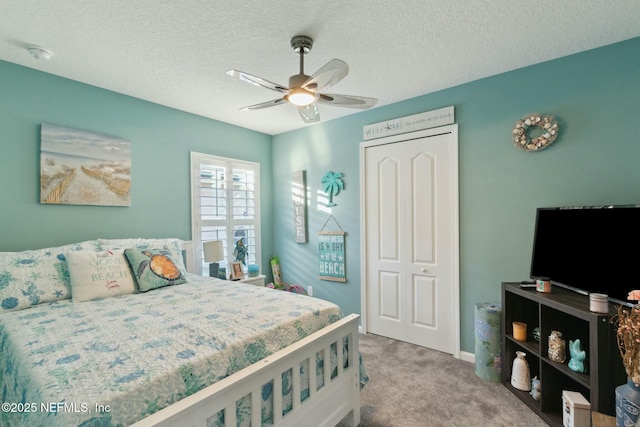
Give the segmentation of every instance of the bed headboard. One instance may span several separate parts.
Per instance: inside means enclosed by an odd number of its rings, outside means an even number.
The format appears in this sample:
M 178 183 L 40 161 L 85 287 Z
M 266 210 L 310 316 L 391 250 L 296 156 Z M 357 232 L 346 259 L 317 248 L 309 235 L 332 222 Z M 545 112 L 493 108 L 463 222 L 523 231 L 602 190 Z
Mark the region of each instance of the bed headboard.
M 189 273 L 198 274 L 195 264 L 193 249 L 193 241 L 183 241 L 182 250 L 186 268 Z

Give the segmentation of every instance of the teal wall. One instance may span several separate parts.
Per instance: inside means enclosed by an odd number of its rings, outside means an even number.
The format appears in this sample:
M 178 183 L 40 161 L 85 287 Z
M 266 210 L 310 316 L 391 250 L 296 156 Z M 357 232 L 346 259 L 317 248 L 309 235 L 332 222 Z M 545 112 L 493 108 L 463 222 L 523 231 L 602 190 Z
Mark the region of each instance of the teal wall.
M 271 242 L 273 215 L 272 193 L 271 136 L 187 113 L 5 62 L 0 62 L 0 251 L 14 251 L 46 247 L 97 238 L 136 237 L 174 237 L 191 240 L 190 183 L 190 150 L 258 162 L 261 166 L 262 216 L 263 241 Z M 39 203 L 40 126 L 42 122 L 50 123 L 83 130 L 108 134 L 129 140 L 132 148 L 132 182 L 130 207 L 117 207 L 45 205 Z M 271 253 L 270 249 L 263 252 L 263 266 L 267 263 Z
M 640 38 L 625 42 L 537 65 L 278 135 L 273 137 L 0 61 L 0 252 L 45 247 L 100 237 L 177 237 L 190 240 L 189 151 L 195 151 L 261 162 L 263 266 L 274 253 L 280 257 L 285 281 L 314 287 L 315 295 L 339 303 L 344 312 L 360 312 L 359 144 L 364 125 L 453 105 L 459 130 L 460 202 L 461 350 L 474 352 L 473 304 L 500 301 L 500 281 L 527 279 L 536 206 L 598 204 L 640 203 L 640 146 L 636 124 L 640 94 Z M 45 122 L 127 138 L 132 144 L 132 202 L 131 207 L 57 206 L 39 204 L 39 127 Z M 331 211 L 346 232 L 347 284 L 318 280 L 317 235 L 329 213 L 318 206 L 321 176 L 329 170 L 344 173 L 345 190 L 334 200 L 338 204 Z M 531 112 L 554 114 L 562 126 L 560 138 L 549 148 L 539 153 L 525 153 L 514 148 L 509 138 L 515 120 Z M 305 169 L 311 193 L 308 217 L 310 243 L 296 244 L 293 237 L 292 172 Z
M 628 41 L 507 73 L 279 135 L 273 138 L 275 205 L 284 207 L 274 217 L 274 245 L 281 260 L 285 281 L 314 286 L 314 295 L 338 302 L 346 312 L 360 312 L 359 144 L 362 140 L 362 127 L 369 124 L 452 105 L 459 125 L 461 350 L 474 353 L 474 304 L 478 302 L 500 302 L 500 282 L 528 279 L 535 211 L 540 206 L 640 203 L 640 147 L 638 123 L 640 89 L 640 37 Z M 328 215 L 317 207 L 316 191 L 322 190 L 320 179 L 327 170 L 343 172 L 346 190 L 337 197 L 333 214 L 347 233 L 347 284 L 317 280 L 317 234 Z M 538 153 L 527 153 L 514 148 L 510 136 L 515 120 L 531 112 L 555 115 L 561 126 L 560 136 L 552 146 Z M 309 244 L 295 244 L 293 237 L 293 217 L 290 192 L 292 172 L 296 170 L 305 170 L 312 196 L 309 212 Z

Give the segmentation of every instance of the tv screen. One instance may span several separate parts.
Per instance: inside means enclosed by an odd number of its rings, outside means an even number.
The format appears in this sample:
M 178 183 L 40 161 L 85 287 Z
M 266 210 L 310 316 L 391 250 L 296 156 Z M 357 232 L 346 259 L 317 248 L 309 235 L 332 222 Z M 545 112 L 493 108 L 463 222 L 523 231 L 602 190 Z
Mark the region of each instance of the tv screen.
M 611 301 L 630 305 L 634 303 L 627 300 L 627 295 L 631 290 L 640 289 L 640 252 L 638 248 L 640 241 L 640 206 L 595 206 L 590 207 L 571 207 L 541 208 L 537 209 L 530 275 L 532 279 L 548 277 L 552 283 L 584 293 L 606 293 Z

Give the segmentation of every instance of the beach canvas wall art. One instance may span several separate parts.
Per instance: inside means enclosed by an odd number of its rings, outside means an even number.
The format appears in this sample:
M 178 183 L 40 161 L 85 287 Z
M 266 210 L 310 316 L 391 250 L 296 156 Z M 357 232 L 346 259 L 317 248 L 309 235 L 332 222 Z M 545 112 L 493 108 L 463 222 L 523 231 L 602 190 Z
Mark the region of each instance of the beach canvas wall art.
M 40 202 L 46 204 L 95 205 L 112 206 L 130 206 L 131 166 L 131 145 L 129 141 L 112 136 L 42 123 L 41 128 Z

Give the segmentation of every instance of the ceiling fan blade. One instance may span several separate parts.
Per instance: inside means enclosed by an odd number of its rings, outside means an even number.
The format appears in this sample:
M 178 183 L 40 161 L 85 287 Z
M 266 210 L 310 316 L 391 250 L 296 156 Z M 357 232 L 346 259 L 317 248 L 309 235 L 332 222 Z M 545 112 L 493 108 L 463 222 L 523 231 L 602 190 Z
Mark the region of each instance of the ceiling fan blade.
M 299 110 L 300 115 L 305 123 L 314 123 L 320 121 L 320 116 L 317 107 L 316 102 L 315 102 L 303 107 L 298 107 L 298 112 Z
M 346 77 L 349 71 L 348 66 L 344 61 L 337 59 L 333 59 L 326 64 L 313 74 L 302 86 L 304 88 L 317 90 L 334 85 Z
M 240 110 L 246 111 L 266 108 L 286 103 L 286 100 L 283 98 L 280 98 L 261 103 L 248 106 L 241 108 Z
M 235 77 L 245 82 L 268 89 L 283 93 L 289 92 L 289 88 L 282 85 L 277 84 L 261 78 L 241 71 L 235 70 L 228 70 L 227 72 L 230 76 Z
M 336 106 L 343 107 L 362 109 L 366 109 L 372 107 L 377 103 L 378 99 L 374 98 L 347 95 L 331 94 L 318 94 L 318 100 L 319 102 Z

